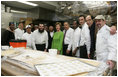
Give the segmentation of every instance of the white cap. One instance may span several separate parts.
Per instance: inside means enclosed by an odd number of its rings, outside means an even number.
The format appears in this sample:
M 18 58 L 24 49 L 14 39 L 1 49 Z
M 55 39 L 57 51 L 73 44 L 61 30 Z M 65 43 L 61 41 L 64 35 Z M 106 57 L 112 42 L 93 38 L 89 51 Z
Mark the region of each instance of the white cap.
M 94 18 L 97 19 L 101 19 L 105 20 L 105 17 L 102 15 L 98 15 Z
M 31 26 L 30 25 L 26 25 L 25 29 L 26 27 L 26 29 L 30 27 L 31 29 Z

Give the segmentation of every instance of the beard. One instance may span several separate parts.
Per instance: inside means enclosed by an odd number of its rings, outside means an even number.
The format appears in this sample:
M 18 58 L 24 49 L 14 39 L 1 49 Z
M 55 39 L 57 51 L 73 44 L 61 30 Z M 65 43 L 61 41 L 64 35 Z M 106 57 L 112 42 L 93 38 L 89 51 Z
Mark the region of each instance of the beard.
M 96 25 L 98 26 L 96 27 L 101 28 L 101 25 L 99 24 Z
M 43 30 L 38 29 L 39 32 L 42 33 L 44 32 L 44 28 Z

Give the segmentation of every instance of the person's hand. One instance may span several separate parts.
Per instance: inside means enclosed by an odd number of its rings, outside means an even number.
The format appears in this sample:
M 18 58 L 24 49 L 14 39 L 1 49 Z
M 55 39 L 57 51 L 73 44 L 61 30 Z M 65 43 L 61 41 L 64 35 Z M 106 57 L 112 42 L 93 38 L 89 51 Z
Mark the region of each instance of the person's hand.
M 111 27 L 110 28 L 110 34 L 113 35 L 116 33 L 116 28 L 117 27 L 113 26 Z
M 60 54 L 60 51 L 57 51 L 57 54 Z
M 72 54 L 72 56 L 75 56 L 76 52 L 73 51 Z
M 88 59 L 90 59 L 90 54 L 86 55 L 88 56 Z
M 69 54 L 70 52 L 70 50 L 66 50 L 66 54 Z
M 72 56 L 75 56 L 77 50 L 76 49 L 72 52 Z
M 108 59 L 107 63 L 109 66 L 111 70 L 114 66 L 115 65 L 113 61 L 109 60 Z
M 45 49 L 44 52 L 47 52 L 47 49 Z

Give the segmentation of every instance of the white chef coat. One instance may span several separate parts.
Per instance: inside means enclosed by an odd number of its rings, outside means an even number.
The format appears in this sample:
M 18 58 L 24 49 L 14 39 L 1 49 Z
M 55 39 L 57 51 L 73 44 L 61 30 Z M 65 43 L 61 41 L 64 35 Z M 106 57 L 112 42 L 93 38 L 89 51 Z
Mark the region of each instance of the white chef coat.
M 80 38 L 81 36 L 80 45 L 81 46 L 86 45 L 87 49 L 87 54 L 90 54 L 90 48 L 91 42 L 90 37 L 90 33 L 88 25 L 85 23 L 82 25 L 81 35 Z
M 108 40 L 108 52 L 109 52 L 108 56 L 108 60 L 112 60 L 117 62 L 117 33 L 113 35 L 110 35 L 109 39 Z
M 21 28 L 16 28 L 18 29 L 15 29 L 15 39 L 22 39 L 22 35 L 24 34 L 24 30 L 19 29 Z
M 108 27 L 109 26 L 105 25 L 98 31 L 97 35 L 96 44 L 96 57 L 98 61 L 101 61 L 106 62 L 108 59 L 108 53 L 109 55 L 108 46 L 108 40 L 110 36 L 110 31 L 109 33 Z
M 31 34 L 30 34 L 26 32 L 25 32 L 22 37 L 22 39 L 28 40 L 27 41 L 27 47 L 33 48 L 32 47 L 32 31 Z
M 46 44 L 46 47 L 45 48 L 49 47 L 48 46 L 48 36 L 47 31 L 43 30 L 45 31 L 42 33 L 41 33 L 37 30 L 35 30 L 32 34 L 32 39 L 33 39 L 32 43 L 33 45 L 33 49 L 36 50 L 36 48 L 35 44 Z
M 72 37 L 71 35 L 72 39 L 71 42 L 68 47 L 68 51 L 69 49 L 70 51 L 72 46 L 72 51 L 74 51 L 76 47 L 77 47 L 81 44 L 79 44 L 80 39 L 81 29 L 79 27 L 77 28 L 73 31 Z M 75 56 L 79 56 L 78 57 L 80 56 L 79 50 L 77 51 Z
M 63 30 L 64 35 L 65 33 L 64 44 L 70 44 L 71 40 L 72 40 L 73 32 L 74 30 L 71 28 L 70 28 L 66 31 L 66 35 L 65 32 L 65 30 Z

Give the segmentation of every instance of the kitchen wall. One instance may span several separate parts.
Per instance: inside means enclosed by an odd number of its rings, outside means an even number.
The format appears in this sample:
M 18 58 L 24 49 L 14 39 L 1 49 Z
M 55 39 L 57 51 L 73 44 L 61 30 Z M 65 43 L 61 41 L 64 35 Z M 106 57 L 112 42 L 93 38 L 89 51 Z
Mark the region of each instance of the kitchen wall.
M 13 20 L 13 14 L 11 13 L 2 12 L 1 15 L 1 28 L 7 28 L 9 26 L 9 22 L 12 22 Z
M 34 20 L 37 19 L 48 20 L 52 21 L 54 16 L 55 16 L 55 12 L 44 8 L 38 7 L 36 8 L 34 8 L 29 10 L 27 15 L 28 17 L 32 17 Z
M 12 10 L 24 12 L 26 13 L 14 12 L 10 13 L 2 12 L 2 26 L 3 24 L 2 28 L 7 28 L 10 21 L 11 22 L 19 22 L 20 17 L 21 18 L 25 18 L 30 17 L 34 19 L 32 20 L 37 20 L 37 19 L 41 20 L 52 21 L 61 21 L 62 20 L 63 22 L 63 19 L 68 18 L 61 15 L 58 15 L 54 12 L 56 11 L 54 11 L 40 7 L 36 7 L 31 9 L 25 9 L 27 10 L 23 9 L 22 9 L 14 7 L 10 7 L 11 9 Z
M 29 17 L 33 18 L 33 20 L 40 18 L 39 17 L 39 8 L 37 6 L 36 8 L 30 9 L 28 10 L 27 17 Z
M 1 28 L 7 28 L 9 26 L 9 22 L 19 22 L 19 19 L 22 18 L 27 18 L 27 10 L 25 10 L 13 7 L 9 7 L 9 9 L 6 8 L 8 7 L 2 4 L 1 5 Z M 13 10 L 13 11 L 12 12 L 12 10 Z

